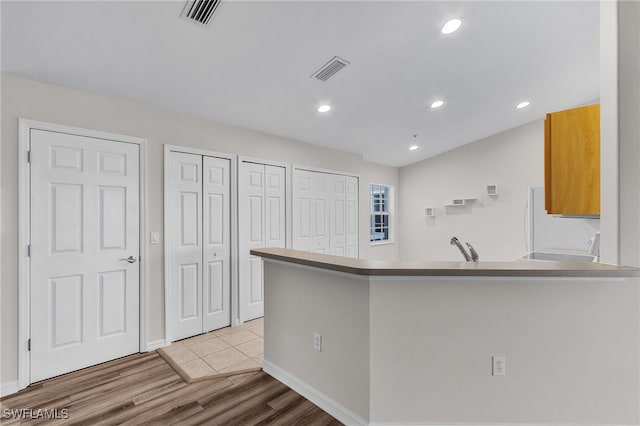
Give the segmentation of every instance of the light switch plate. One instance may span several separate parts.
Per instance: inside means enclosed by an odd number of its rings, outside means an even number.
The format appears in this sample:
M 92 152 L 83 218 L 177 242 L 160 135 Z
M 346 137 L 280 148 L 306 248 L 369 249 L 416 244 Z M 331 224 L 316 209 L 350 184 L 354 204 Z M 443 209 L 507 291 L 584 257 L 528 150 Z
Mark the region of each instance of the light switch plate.
M 322 335 L 318 333 L 314 333 L 314 339 L 313 343 L 314 349 L 315 350 L 319 352 L 322 352 Z

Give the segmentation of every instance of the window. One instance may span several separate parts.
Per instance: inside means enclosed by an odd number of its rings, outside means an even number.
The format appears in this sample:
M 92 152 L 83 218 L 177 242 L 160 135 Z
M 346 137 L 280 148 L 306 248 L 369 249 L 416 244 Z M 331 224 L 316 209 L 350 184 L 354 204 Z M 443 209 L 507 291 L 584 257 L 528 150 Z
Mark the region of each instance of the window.
M 390 225 L 390 213 L 391 209 L 390 194 L 391 190 L 389 186 L 383 185 L 370 185 L 370 242 L 391 242 Z

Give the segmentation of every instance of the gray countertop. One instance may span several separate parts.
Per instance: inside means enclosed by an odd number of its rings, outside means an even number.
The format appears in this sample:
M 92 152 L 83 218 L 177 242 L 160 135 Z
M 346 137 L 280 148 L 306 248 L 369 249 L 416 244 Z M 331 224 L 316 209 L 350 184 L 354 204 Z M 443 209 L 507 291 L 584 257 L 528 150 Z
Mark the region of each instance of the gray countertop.
M 530 260 L 521 260 L 510 262 L 439 262 L 417 261 L 376 261 L 335 256 L 281 248 L 251 249 L 250 254 L 268 259 L 363 276 L 490 276 L 521 277 L 640 277 L 640 269 L 629 267 L 595 263 L 557 262 Z

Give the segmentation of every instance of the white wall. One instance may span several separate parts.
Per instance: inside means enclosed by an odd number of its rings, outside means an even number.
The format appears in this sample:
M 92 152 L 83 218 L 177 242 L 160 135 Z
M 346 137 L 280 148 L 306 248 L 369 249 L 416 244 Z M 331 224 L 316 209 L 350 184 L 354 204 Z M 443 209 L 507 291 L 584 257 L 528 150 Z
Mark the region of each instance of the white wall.
M 321 394 L 329 397 L 339 404 L 351 410 L 358 417 L 369 419 L 369 379 L 370 331 L 369 327 L 370 305 L 368 278 L 330 272 L 315 268 L 299 267 L 295 265 L 265 261 L 265 346 L 264 350 L 265 370 L 269 373 L 269 365 L 275 366 Z M 322 352 L 315 351 L 313 347 L 314 333 L 322 335 Z M 275 376 L 296 390 L 294 384 Z
M 618 132 L 619 140 L 619 215 L 620 237 L 619 241 L 620 253 L 619 261 L 621 264 L 640 267 L 640 25 L 640 3 L 636 1 L 620 1 L 618 8 Z
M 162 231 L 163 227 L 163 144 L 179 145 L 259 158 L 352 172 L 361 175 L 361 188 L 368 188 L 369 183 L 384 180 L 395 172 L 394 168 L 379 167 L 363 161 L 359 155 L 327 149 L 275 136 L 138 105 L 131 103 L 2 74 L 2 140 L 1 151 L 2 219 L 1 300 L 2 338 L 0 383 L 7 383 L 17 379 L 17 218 L 18 176 L 17 157 L 18 117 L 146 138 L 148 142 L 148 223 L 150 231 Z M 163 321 L 163 245 L 161 240 L 161 244 L 148 246 L 148 334 L 150 343 L 164 338 Z M 360 235 L 361 256 L 377 256 L 376 248 L 369 247 L 367 232 Z M 368 224 L 368 210 L 360 210 L 360 221 Z
M 600 17 L 601 85 L 601 142 L 602 170 L 601 201 L 602 205 L 601 222 L 602 241 L 601 250 L 603 262 L 640 267 L 640 48 L 640 29 L 637 24 L 640 19 L 640 3 L 633 1 L 601 1 Z
M 370 298 L 371 339 L 371 421 L 378 424 L 501 424 L 588 425 L 637 424 L 640 420 L 639 389 L 640 339 L 639 314 L 640 288 L 638 279 L 517 278 L 513 277 L 422 277 L 411 279 L 388 278 L 371 280 Z M 491 376 L 491 356 L 505 356 L 507 374 L 503 377 Z
M 525 209 L 529 186 L 544 186 L 544 125 L 541 119 L 400 169 L 400 255 L 401 259 L 444 260 L 463 260 L 462 256 L 450 242 L 452 235 L 471 243 L 479 253 L 481 260 L 511 261 L 526 252 L 525 233 Z M 455 198 L 472 197 L 478 199 L 465 207 L 443 207 Z M 498 185 L 499 196 L 486 196 L 486 187 L 489 183 Z M 433 207 L 437 209 L 435 218 L 426 218 L 423 211 L 427 207 Z
M 601 244 L 600 249 L 602 262 L 613 264 L 619 264 L 619 226 L 618 157 L 619 153 L 618 144 L 618 28 L 617 1 L 600 1 L 600 107 L 601 121 Z

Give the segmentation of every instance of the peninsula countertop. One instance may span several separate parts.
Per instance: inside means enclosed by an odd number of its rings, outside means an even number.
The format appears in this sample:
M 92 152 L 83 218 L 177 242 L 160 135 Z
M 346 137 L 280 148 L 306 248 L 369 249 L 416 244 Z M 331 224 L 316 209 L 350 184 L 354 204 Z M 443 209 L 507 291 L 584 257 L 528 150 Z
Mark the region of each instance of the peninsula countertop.
M 251 249 L 250 254 L 267 259 L 329 270 L 363 276 L 461 276 L 526 277 L 609 277 L 613 278 L 640 277 L 640 269 L 631 267 L 594 263 L 559 262 L 534 260 L 519 260 L 511 262 L 445 262 L 415 261 L 377 261 L 329 255 L 282 248 Z

